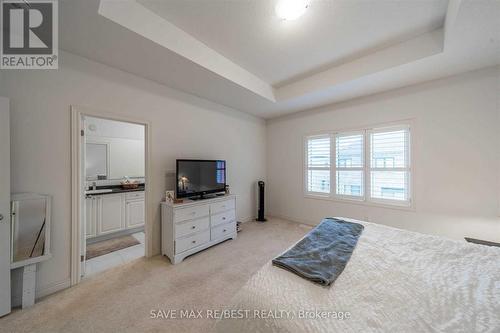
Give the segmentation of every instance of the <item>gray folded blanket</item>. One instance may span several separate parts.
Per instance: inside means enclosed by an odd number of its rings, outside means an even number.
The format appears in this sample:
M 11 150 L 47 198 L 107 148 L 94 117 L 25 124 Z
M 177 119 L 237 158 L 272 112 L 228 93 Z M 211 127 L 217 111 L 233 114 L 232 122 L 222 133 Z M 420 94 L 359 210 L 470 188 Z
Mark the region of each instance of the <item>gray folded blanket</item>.
M 272 260 L 273 265 L 280 267 L 311 281 L 322 285 L 327 286 L 334 282 L 342 272 L 350 258 L 364 227 L 363 225 L 333 218 L 325 218 L 319 225 L 312 230 L 292 248 L 283 254 Z

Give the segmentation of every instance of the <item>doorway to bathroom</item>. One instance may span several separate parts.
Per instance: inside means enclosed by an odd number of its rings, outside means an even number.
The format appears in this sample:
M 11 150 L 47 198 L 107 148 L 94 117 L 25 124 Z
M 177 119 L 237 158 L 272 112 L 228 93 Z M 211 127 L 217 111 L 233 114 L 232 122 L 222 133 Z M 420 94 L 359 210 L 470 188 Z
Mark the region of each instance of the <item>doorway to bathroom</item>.
M 127 120 L 92 112 L 80 112 L 73 109 L 73 115 L 79 128 L 78 147 L 74 144 L 72 148 L 78 150 L 77 161 L 72 164 L 78 169 L 78 183 L 74 203 L 78 206 L 74 215 L 78 221 L 73 234 L 73 249 L 79 253 L 71 257 L 80 261 L 72 264 L 72 282 L 77 283 L 83 278 L 91 277 L 104 271 L 143 257 L 147 254 L 148 195 L 149 189 L 148 161 L 147 157 L 149 124 L 145 122 Z M 77 230 L 78 236 L 74 237 Z

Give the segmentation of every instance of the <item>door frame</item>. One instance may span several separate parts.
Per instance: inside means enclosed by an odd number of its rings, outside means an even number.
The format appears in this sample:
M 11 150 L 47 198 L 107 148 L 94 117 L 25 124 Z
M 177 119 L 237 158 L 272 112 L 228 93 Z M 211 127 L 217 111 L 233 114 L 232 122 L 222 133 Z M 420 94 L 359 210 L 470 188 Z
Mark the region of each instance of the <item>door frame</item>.
M 71 119 L 71 262 L 70 266 L 71 276 L 71 286 L 78 284 L 81 279 L 80 251 L 82 239 L 81 223 L 86 223 L 82 219 L 82 212 L 84 208 L 81 204 L 84 193 L 84 186 L 81 181 L 82 177 L 82 147 L 81 143 L 82 117 L 87 116 L 138 124 L 145 126 L 145 231 L 145 256 L 150 258 L 153 254 L 153 243 L 152 241 L 154 217 L 152 201 L 152 193 L 151 184 L 154 184 L 153 179 L 151 157 L 152 129 L 150 121 L 142 119 L 136 119 L 110 112 L 82 106 L 70 105 Z
M 0 253 L 2 257 L 0 260 L 0 279 L 1 283 L 0 288 L 0 318 L 11 312 L 11 245 L 11 199 L 11 188 L 10 179 L 11 175 L 10 154 L 11 147 L 10 126 L 10 102 L 9 98 L 0 96 L 0 120 L 3 124 L 0 134 L 0 146 L 2 146 L 2 151 L 5 149 L 8 156 L 2 157 L 3 161 L 0 164 L 3 174 L 0 180 L 0 190 L 4 194 L 0 194 L 0 200 L 6 200 L 8 201 L 0 204 L 0 211 L 3 215 L 3 219 L 0 222 L 1 232 L 8 231 L 2 234 L 0 245 Z M 3 198 L 6 193 L 7 197 Z

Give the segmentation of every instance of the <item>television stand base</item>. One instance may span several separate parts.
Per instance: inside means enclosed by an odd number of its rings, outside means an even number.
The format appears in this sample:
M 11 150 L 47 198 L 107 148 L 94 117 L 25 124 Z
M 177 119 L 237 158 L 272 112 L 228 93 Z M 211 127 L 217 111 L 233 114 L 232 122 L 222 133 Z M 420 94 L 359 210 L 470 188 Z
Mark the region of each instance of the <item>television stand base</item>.
M 201 196 L 188 198 L 191 200 L 196 201 L 208 199 L 212 199 L 216 197 L 215 195 L 211 195 L 207 196 Z

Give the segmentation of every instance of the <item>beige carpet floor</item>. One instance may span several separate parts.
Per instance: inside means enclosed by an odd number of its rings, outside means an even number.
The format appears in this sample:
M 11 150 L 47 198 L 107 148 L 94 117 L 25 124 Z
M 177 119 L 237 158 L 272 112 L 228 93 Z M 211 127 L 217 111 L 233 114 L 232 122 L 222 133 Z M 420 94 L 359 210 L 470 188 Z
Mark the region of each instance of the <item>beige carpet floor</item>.
M 239 233 L 237 239 L 224 242 L 188 258 L 178 265 L 171 265 L 167 258 L 157 256 L 150 259 L 142 258 L 87 279 L 78 285 L 42 299 L 30 309 L 16 311 L 0 319 L 0 332 L 151 332 L 211 332 L 216 321 L 208 319 L 150 319 L 150 310 L 181 310 L 185 309 L 208 310 L 222 309 L 239 289 L 262 265 L 287 248 L 309 231 L 310 227 L 291 222 L 271 218 L 267 223 L 250 222 L 243 224 L 243 231 Z

